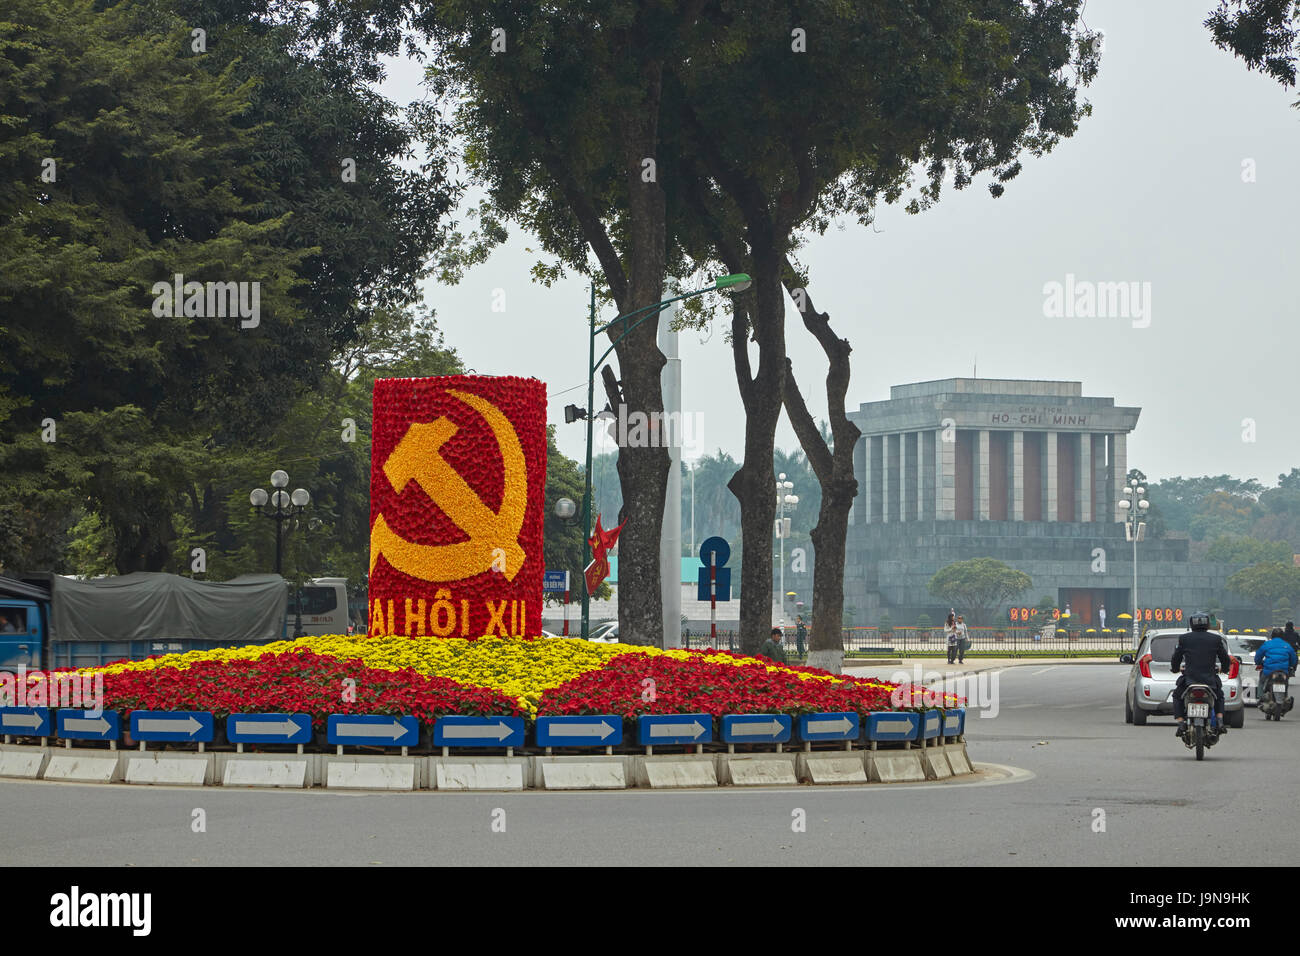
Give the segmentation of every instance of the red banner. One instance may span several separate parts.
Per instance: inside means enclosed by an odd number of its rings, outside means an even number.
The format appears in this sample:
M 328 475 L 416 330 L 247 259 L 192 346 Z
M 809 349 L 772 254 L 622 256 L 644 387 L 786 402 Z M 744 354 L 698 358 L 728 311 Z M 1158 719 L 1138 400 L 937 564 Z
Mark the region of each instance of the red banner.
M 543 570 L 542 536 L 546 477 L 545 384 L 537 380 L 511 377 L 446 376 L 415 379 L 384 379 L 375 381 L 373 399 L 369 600 L 371 634 L 474 638 L 487 635 L 533 637 L 540 635 Z

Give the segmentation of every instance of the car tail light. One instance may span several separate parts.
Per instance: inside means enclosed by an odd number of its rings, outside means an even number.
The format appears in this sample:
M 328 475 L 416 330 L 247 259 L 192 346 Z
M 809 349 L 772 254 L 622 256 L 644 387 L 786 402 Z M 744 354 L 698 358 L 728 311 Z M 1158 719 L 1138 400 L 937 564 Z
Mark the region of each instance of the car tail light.
M 1149 654 L 1145 654 L 1139 659 L 1138 664 L 1141 675 L 1145 678 L 1152 679 L 1152 674 L 1150 668 L 1150 663 L 1153 657 Z
M 1228 674 L 1229 679 L 1234 679 L 1238 677 L 1240 668 L 1240 659 L 1234 656 L 1230 657 L 1231 663 Z

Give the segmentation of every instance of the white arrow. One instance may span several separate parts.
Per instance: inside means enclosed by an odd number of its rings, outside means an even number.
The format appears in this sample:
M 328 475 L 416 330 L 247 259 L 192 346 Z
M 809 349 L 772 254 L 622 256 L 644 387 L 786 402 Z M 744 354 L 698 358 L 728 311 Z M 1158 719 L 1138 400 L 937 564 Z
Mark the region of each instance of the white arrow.
M 337 722 L 335 726 L 335 735 L 341 737 L 357 737 L 386 736 L 394 740 L 398 739 L 407 733 L 406 728 L 394 718 L 393 722 L 388 724 L 362 723 L 346 723 L 342 721 Z
M 95 719 L 73 718 L 65 718 L 63 728 L 67 731 L 88 731 L 102 734 L 108 732 L 111 726 L 105 718 L 101 717 Z
M 846 733 L 852 728 L 853 724 L 846 716 L 833 720 L 808 720 L 807 728 L 809 733 L 824 733 L 833 732 Z
M 276 722 L 264 721 L 241 720 L 237 719 L 234 724 L 234 730 L 236 734 L 253 734 L 291 736 L 301 731 L 299 725 L 293 721 L 280 721 Z
M 782 730 L 782 723 L 775 719 L 764 722 L 760 721 L 732 722 L 730 733 L 734 736 L 777 736 Z
M 649 733 L 650 738 L 661 737 L 675 737 L 686 736 L 698 739 L 707 729 L 696 720 L 688 724 L 652 724 Z
M 138 732 L 149 733 L 166 733 L 185 732 L 189 736 L 193 736 L 203 728 L 203 724 L 193 717 L 187 715 L 186 717 L 150 718 L 140 718 L 138 722 Z
M 558 736 L 593 737 L 604 739 L 615 732 L 615 728 L 606 721 L 602 720 L 599 724 L 577 724 L 551 725 L 551 734 Z
M 504 740 L 514 732 L 511 726 L 503 721 L 498 720 L 495 724 L 479 725 L 461 725 L 453 724 L 444 726 L 442 733 L 444 738 L 476 739 L 493 738 Z
M 43 722 L 40 716 L 35 714 L 17 714 L 9 713 L 0 715 L 0 723 L 6 726 L 12 726 L 36 728 L 40 726 Z

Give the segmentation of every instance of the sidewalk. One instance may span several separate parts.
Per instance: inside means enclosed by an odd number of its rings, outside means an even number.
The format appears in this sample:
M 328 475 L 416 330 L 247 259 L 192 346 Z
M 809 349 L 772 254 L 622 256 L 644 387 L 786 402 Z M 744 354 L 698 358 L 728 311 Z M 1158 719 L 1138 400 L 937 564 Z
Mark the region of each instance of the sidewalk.
M 1132 665 L 1120 665 L 1117 654 L 1112 657 L 1071 658 L 1026 657 L 1010 658 L 973 658 L 970 662 L 949 664 L 944 658 L 921 658 L 844 659 L 844 674 L 855 676 L 872 676 L 888 679 L 895 671 L 906 671 L 912 674 L 918 666 L 922 674 L 932 679 L 953 678 L 1013 667 L 1031 666 L 1050 667 L 1065 665 L 1100 664 L 1112 664 L 1127 667 Z

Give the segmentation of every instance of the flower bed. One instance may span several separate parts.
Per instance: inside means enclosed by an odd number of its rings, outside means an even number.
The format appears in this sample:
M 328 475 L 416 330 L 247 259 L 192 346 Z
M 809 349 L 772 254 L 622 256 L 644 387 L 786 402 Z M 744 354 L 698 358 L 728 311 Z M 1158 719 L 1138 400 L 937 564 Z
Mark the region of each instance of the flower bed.
M 334 635 L 255 646 L 190 652 L 84 670 L 105 674 L 105 708 L 116 710 L 209 710 L 221 716 L 233 712 L 306 712 L 321 727 L 328 713 L 407 713 L 427 723 L 445 714 L 571 715 L 606 712 L 632 719 L 641 714 L 696 712 L 722 714 L 851 711 L 861 714 L 900 709 L 925 709 L 919 698 L 897 693 L 898 684 L 834 675 L 808 667 L 788 666 L 724 651 L 690 651 L 592 643 L 576 639 L 481 638 L 476 641 Z M 943 706 L 959 706 L 963 700 L 949 695 Z M 355 682 L 354 695 L 344 694 L 347 678 Z

